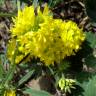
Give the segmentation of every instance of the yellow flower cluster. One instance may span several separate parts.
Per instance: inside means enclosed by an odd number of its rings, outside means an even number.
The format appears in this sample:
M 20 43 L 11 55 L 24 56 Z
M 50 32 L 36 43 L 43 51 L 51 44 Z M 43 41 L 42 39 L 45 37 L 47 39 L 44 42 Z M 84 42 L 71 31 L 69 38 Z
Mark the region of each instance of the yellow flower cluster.
M 14 90 L 8 90 L 4 92 L 4 96 L 16 96 L 16 94 Z
M 73 55 L 80 49 L 80 45 L 81 45 L 85 38 L 85 34 L 83 33 L 81 29 L 79 29 L 77 25 L 74 22 L 70 21 L 65 22 L 60 19 L 53 19 L 51 13 L 46 5 L 42 13 L 39 6 L 37 9 L 37 14 L 35 14 L 33 6 L 23 8 L 25 9 L 23 10 L 18 12 L 18 16 L 17 16 L 13 19 L 14 25 L 11 29 L 11 32 L 14 39 L 15 36 L 17 43 L 18 41 L 18 49 L 20 53 L 19 56 L 22 57 L 26 56 L 29 52 L 31 56 L 39 57 L 41 61 L 42 61 L 47 65 L 54 64 L 54 62 L 59 63 L 67 56 L 69 56 Z M 19 62 L 18 60 L 17 58 L 17 62 Z
M 14 18 L 13 17 L 13 21 L 15 24 L 13 28 L 11 28 L 11 30 L 14 36 L 17 36 L 17 33 L 19 37 L 20 36 L 27 32 L 27 31 L 31 30 L 32 26 L 33 28 L 34 22 L 35 17 L 34 10 L 33 6 L 30 7 L 25 7 L 23 11 L 19 10 L 21 11 L 18 11 L 18 16 Z

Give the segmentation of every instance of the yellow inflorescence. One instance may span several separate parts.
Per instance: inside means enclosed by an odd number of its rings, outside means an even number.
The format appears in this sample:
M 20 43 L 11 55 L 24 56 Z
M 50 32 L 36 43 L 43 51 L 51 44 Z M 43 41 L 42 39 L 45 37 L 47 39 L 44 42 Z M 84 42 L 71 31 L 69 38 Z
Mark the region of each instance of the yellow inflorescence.
M 15 23 L 13 28 L 11 28 L 11 30 L 14 36 L 18 36 L 16 35 L 20 36 L 27 32 L 27 31 L 31 30 L 31 29 L 34 25 L 35 20 L 34 7 L 32 6 L 28 7 L 25 7 L 23 11 L 19 10 L 18 13 L 17 17 L 13 18 L 13 22 Z
M 14 90 L 8 90 L 4 92 L 4 96 L 16 96 L 16 94 Z
M 12 36 L 16 38 L 16 40 L 18 43 L 19 56 L 23 57 L 22 54 L 25 56 L 25 54 L 26 56 L 29 52 L 31 56 L 39 57 L 41 61 L 42 61 L 47 65 L 54 64 L 54 62 L 59 63 L 67 56 L 70 56 L 75 54 L 81 47 L 80 47 L 85 38 L 85 34 L 83 33 L 81 29 L 79 29 L 77 25 L 74 22 L 70 21 L 65 22 L 60 19 L 53 19 L 53 18 L 47 6 L 48 5 L 46 5 L 43 12 L 40 11 L 40 7 L 38 7 L 37 12 L 37 13 L 35 16 L 34 8 L 33 6 L 27 7 L 25 7 L 23 11 L 19 11 L 18 14 L 18 16 L 13 19 L 14 25 L 11 29 L 12 35 Z M 18 61 L 20 59 L 17 59 L 17 63 Z

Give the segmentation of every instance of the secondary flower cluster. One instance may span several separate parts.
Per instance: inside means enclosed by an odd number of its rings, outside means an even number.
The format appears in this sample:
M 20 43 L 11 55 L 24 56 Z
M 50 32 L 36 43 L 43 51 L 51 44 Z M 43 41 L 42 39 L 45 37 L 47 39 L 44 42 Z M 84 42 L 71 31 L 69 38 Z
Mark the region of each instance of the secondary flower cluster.
M 46 5 L 42 13 L 39 6 L 37 9 L 37 14 L 35 14 L 34 7 L 32 6 L 23 8 L 25 9 L 23 10 L 19 10 L 18 15 L 14 18 L 13 19 L 14 25 L 11 29 L 11 31 L 13 38 L 16 38 L 16 42 L 18 43 L 18 50 L 19 52 L 16 61 L 17 64 L 20 60 L 21 59 L 29 53 L 30 53 L 31 56 L 33 56 L 37 57 L 47 65 L 54 64 L 54 62 L 59 63 L 67 56 L 69 56 L 73 55 L 80 49 L 80 45 L 81 45 L 85 38 L 85 34 L 83 33 L 81 29 L 79 29 L 77 25 L 74 22 L 70 21 L 63 21 L 60 19 L 53 19 L 52 15 L 47 6 L 48 5 Z M 10 55 L 10 59 L 14 51 L 11 50 Z
M 14 90 L 7 90 L 4 92 L 4 96 L 16 96 L 16 94 Z

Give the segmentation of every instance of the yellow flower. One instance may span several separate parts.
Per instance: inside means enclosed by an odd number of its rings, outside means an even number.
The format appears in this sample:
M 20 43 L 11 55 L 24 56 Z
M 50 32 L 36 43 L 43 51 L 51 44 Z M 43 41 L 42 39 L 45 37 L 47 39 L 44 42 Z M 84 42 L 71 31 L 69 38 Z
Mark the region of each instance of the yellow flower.
M 50 20 L 45 22 L 40 25 L 41 27 L 37 33 L 34 33 L 34 34 L 32 38 L 33 39 L 32 41 L 32 45 L 31 49 L 33 53 L 32 54 L 37 57 L 39 57 L 42 62 L 43 60 L 46 65 L 54 64 L 54 62 L 58 63 L 67 56 L 70 56 L 75 54 L 75 52 L 77 52 L 80 48 L 80 46 L 84 40 L 85 36 L 81 29 L 79 29 L 75 23 L 71 21 L 65 22 L 61 21 L 63 20 L 56 19 L 52 19 Z
M 24 56 L 26 56 L 29 52 L 30 54 L 29 58 L 31 56 L 39 57 L 41 61 L 43 61 L 45 64 L 46 65 L 54 64 L 54 62 L 59 63 L 66 57 L 69 56 L 73 55 L 82 47 L 80 47 L 85 38 L 85 34 L 83 33 L 81 29 L 78 28 L 77 24 L 71 21 L 66 21 L 68 22 L 63 21 L 60 19 L 53 19 L 53 17 L 54 16 L 50 15 L 50 10 L 49 10 L 47 5 L 46 5 L 42 13 L 39 6 L 37 9 L 37 13 L 35 16 L 34 7 L 32 6 L 23 8 L 25 9 L 23 10 L 18 12 L 18 16 L 13 19 L 14 25 L 11 29 L 12 35 L 14 39 L 14 35 L 16 39 L 16 42 L 18 42 L 18 54 L 17 58 L 18 58 L 16 62 L 18 62 L 18 60 Z
M 4 92 L 4 96 L 16 96 L 16 94 L 14 90 L 7 90 Z
M 66 50 L 66 55 L 68 56 L 76 54 L 74 53 L 77 52 L 81 47 L 80 46 L 84 40 L 85 39 L 85 35 L 81 29 L 79 29 L 77 25 L 75 25 L 77 24 L 71 21 L 67 21 L 69 22 L 65 22 L 63 28 L 63 32 L 61 33 L 61 37 L 64 43 L 64 47 Z
M 17 17 L 13 18 L 13 21 L 14 25 L 11 29 L 11 31 L 13 35 L 13 36 L 22 35 L 28 31 L 31 30 L 34 25 L 35 19 L 34 7 L 33 6 L 27 7 L 27 6 L 22 10 L 24 11 L 20 10 L 19 9 L 18 13 Z M 22 27 L 21 28 L 21 26 L 22 26 Z
M 11 63 L 12 65 L 13 63 L 13 62 L 12 62 L 14 58 L 15 53 L 16 55 L 14 64 L 15 63 L 16 64 L 18 64 L 24 57 L 25 56 L 23 48 L 20 46 L 19 47 L 17 43 L 16 45 L 16 41 L 17 40 L 13 39 L 10 41 L 9 42 L 7 46 L 7 56 L 9 60 Z M 23 50 L 20 54 L 18 51 L 18 49 L 21 50 Z

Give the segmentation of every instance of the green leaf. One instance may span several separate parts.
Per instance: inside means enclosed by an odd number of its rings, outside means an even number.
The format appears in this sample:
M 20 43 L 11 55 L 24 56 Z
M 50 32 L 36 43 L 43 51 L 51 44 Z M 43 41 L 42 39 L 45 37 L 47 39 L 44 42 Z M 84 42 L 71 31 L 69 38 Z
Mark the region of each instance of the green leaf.
M 83 95 L 86 96 L 96 96 L 96 75 L 91 79 L 90 78 L 89 82 L 84 82 L 82 85 L 82 86 L 84 90 Z
M 6 13 L 0 12 L 0 17 L 12 17 L 16 15 L 15 13 Z
M 31 96 L 51 96 L 51 94 L 49 94 L 49 93 L 45 91 L 41 91 L 30 88 L 27 88 L 24 92 L 25 94 L 29 94 Z
M 4 72 L 2 64 L 0 64 L 0 82 L 2 82 L 2 78 L 3 80 L 4 74 L 6 72 Z
M 6 82 L 7 83 L 8 79 L 9 81 L 10 75 L 9 73 L 13 72 L 11 71 L 13 70 L 9 70 L 8 72 L 5 71 L 4 66 L 7 66 L 8 62 L 7 58 L 6 58 L 5 54 L 1 54 L 3 55 L 0 55 L 0 64 L 1 62 L 0 67 L 0 79 L 4 81 L 2 81 L 2 85 L 3 84 Z M 5 78 L 5 76 L 6 76 L 6 77 Z M 4 79 L 5 80 L 3 80 L 3 79 Z
M 48 68 L 50 71 L 52 75 L 54 75 L 54 71 L 53 70 L 49 65 Z
M 4 78 L 4 83 L 5 85 L 9 83 L 9 81 L 11 81 L 14 76 L 15 66 L 11 68 L 10 68 L 6 75 L 5 80 Z
M 93 56 L 93 54 L 91 54 L 85 58 L 85 64 L 89 67 L 96 67 L 96 57 Z
M 26 74 L 26 75 L 22 77 L 20 81 L 18 82 L 18 86 L 22 85 L 22 84 L 28 80 L 32 75 L 34 72 L 34 70 L 31 70 L 31 71 Z
M 4 62 L 1 60 L 3 59 L 1 55 L 0 58 L 0 82 L 4 76 L 5 71 L 4 70 L 3 66 Z
M 86 80 L 82 80 L 84 81 L 82 82 L 81 83 L 77 81 L 76 86 L 77 84 L 76 88 L 76 89 L 77 90 L 73 91 L 72 92 L 73 95 L 71 96 L 96 96 L 96 74 L 92 75 L 91 76 L 91 77 Z M 83 73 L 82 72 L 82 74 L 83 74 Z M 74 94 L 74 92 L 75 92 L 75 93 Z
M 88 32 L 86 32 L 86 38 L 89 43 L 90 47 L 92 48 L 96 48 L 96 33 Z

